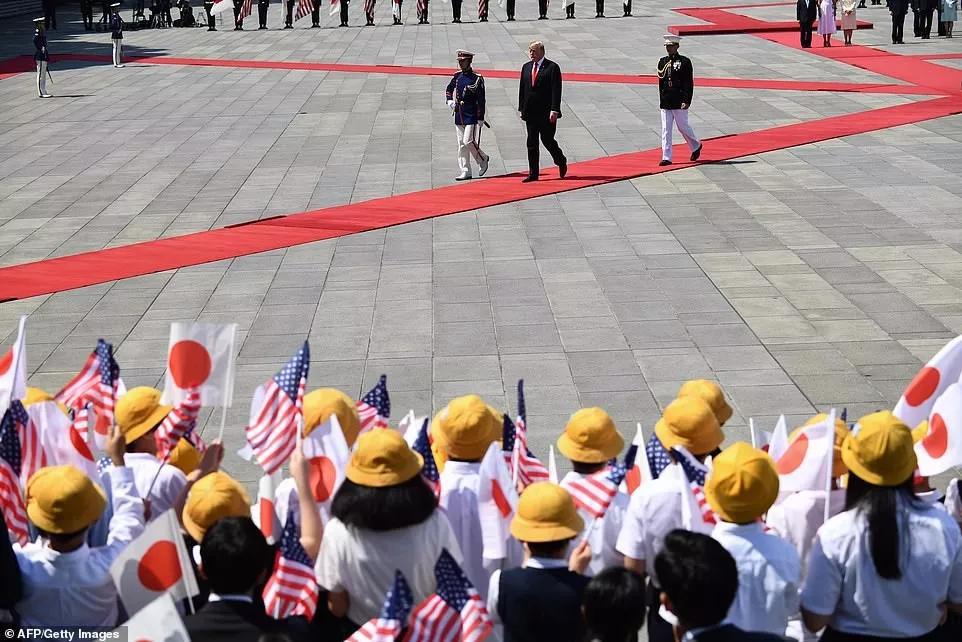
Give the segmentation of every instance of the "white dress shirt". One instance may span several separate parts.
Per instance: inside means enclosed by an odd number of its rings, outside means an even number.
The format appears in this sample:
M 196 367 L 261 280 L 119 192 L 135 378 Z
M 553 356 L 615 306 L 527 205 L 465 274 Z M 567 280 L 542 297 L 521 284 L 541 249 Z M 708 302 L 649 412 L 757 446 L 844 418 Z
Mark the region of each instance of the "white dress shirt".
M 445 515 L 437 509 L 427 520 L 413 526 L 381 532 L 347 526 L 337 518 L 331 519 L 325 526 L 321 547 L 315 566 L 317 584 L 332 592 L 347 592 L 349 596 L 348 618 L 356 624 L 361 625 L 380 614 L 385 596 L 393 584 L 396 570 L 401 571 L 410 587 L 415 605 L 431 595 L 436 587 L 434 568 L 443 548 L 447 550 L 458 564 L 462 564 L 461 551 Z
M 901 579 L 883 579 L 877 574 L 870 550 L 867 517 L 858 509 L 846 511 L 832 518 L 819 529 L 811 554 L 801 599 L 802 607 L 813 613 L 831 617 L 830 628 L 846 633 L 885 637 L 917 637 L 929 633 L 939 624 L 941 613 L 939 605 L 945 602 L 962 603 L 962 532 L 946 512 L 919 501 L 909 501 L 899 494 L 898 507 L 899 565 L 902 575 Z
M 76 550 L 68 553 L 56 552 L 40 540 L 15 549 L 23 580 L 23 599 L 17 606 L 24 626 L 89 626 L 112 627 L 118 624 L 117 592 L 109 571 L 111 565 L 131 541 L 141 534 L 144 528 L 143 505 L 135 490 L 133 470 L 125 467 L 109 469 L 112 492 L 113 513 L 106 546 L 90 548 L 85 544 Z
M 617 540 L 616 550 L 625 556 L 644 561 L 646 565 L 646 570 L 656 588 L 658 583 L 654 568 L 654 559 L 663 546 L 663 540 L 668 533 L 675 529 L 683 528 L 681 484 L 679 475 L 685 475 L 680 465 L 673 463 L 664 469 L 658 478 L 642 485 L 631 497 L 624 519 L 624 523 Z
M 613 499 L 605 514 L 597 520 L 591 515 L 579 508 L 579 514 L 583 519 L 586 529 L 591 529 L 587 539 L 592 553 L 592 559 L 584 574 L 589 577 L 593 577 L 606 567 L 615 566 L 622 566 L 624 556 L 616 550 L 617 541 L 623 525 L 630 498 L 626 493 L 619 491 Z M 586 477 L 576 472 L 569 472 L 561 481 L 562 487 Z M 573 540 L 572 546 L 581 542 L 584 532 Z
M 151 515 L 151 521 L 175 506 L 176 502 L 186 485 L 186 477 L 181 470 L 169 464 L 162 463 L 156 456 L 146 453 L 125 453 L 124 458 L 126 467 L 132 470 L 138 496 L 150 501 Z M 150 494 L 146 495 L 149 488 Z
M 738 571 L 738 590 L 734 601 L 730 607 L 726 621 L 746 631 L 765 632 L 781 636 L 785 633 L 789 617 L 798 611 L 799 603 L 800 565 L 798 556 L 792 545 L 774 534 L 766 533 L 761 522 L 742 525 L 719 521 L 712 533 L 712 537 L 722 544 L 735 560 Z

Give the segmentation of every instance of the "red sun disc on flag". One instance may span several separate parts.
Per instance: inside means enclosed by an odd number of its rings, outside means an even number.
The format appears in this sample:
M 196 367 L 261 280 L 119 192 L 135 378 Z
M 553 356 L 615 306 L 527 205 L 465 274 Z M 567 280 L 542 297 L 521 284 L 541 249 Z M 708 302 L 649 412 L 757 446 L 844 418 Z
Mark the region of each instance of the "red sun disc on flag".
M 944 455 L 948 447 L 948 431 L 944 420 L 937 412 L 930 419 L 928 432 L 922 441 L 922 445 L 928 455 L 934 458 L 938 458 Z
M 918 407 L 930 399 L 937 389 L 941 378 L 940 372 L 935 368 L 927 366 L 921 369 L 905 390 L 904 397 L 907 403 L 913 407 Z
M 75 427 L 71 426 L 69 430 L 69 435 L 70 441 L 76 451 L 83 457 L 93 463 L 94 459 L 88 445 Z
M 805 458 L 809 444 L 809 440 L 807 435 L 802 432 L 789 446 L 785 453 L 780 457 L 776 463 L 777 472 L 781 475 L 785 475 L 795 472 L 801 465 Z
M 0 360 L 0 375 L 6 374 L 9 370 L 12 364 L 13 360 L 13 350 L 11 347 L 6 353 Z
M 625 482 L 630 495 L 632 493 L 641 485 L 641 472 L 638 466 L 634 466 L 626 473 Z
M 94 431 L 98 434 L 104 436 L 108 435 L 112 423 L 110 419 L 104 415 L 103 415 L 92 410 L 90 412 L 94 413 L 95 418 L 94 425 Z
M 328 500 L 333 493 L 337 475 L 337 471 L 332 461 L 324 455 L 309 459 L 309 482 L 312 494 L 316 502 L 323 502 Z
M 180 388 L 186 389 L 199 386 L 207 380 L 211 371 L 212 364 L 210 355 L 207 350 L 201 343 L 191 340 L 180 340 L 170 348 L 168 366 L 175 384 Z
M 510 505 L 503 491 L 497 481 L 492 479 L 491 484 L 492 499 L 503 517 L 506 518 L 511 514 L 512 510 Z
M 165 591 L 178 582 L 182 575 L 180 562 L 175 544 L 169 540 L 164 540 L 155 543 L 149 547 L 138 564 L 137 572 L 138 578 L 142 585 L 152 591 L 161 592 Z

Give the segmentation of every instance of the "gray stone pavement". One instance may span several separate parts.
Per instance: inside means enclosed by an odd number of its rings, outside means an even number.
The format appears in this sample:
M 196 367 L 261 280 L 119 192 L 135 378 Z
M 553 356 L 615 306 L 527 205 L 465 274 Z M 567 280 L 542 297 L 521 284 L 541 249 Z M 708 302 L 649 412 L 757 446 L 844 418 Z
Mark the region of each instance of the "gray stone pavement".
M 477 391 L 498 407 L 513 407 L 516 380 L 526 378 L 532 445 L 542 457 L 570 413 L 585 404 L 606 407 L 629 439 L 637 421 L 650 431 L 662 408 L 688 377 L 719 379 L 737 410 L 726 429 L 731 439 L 746 438 L 748 417 L 769 430 L 780 412 L 794 423 L 830 406 L 847 407 L 850 417 L 892 405 L 921 363 L 962 330 L 962 117 L 956 116 L 546 197 L 255 255 L 0 305 L 0 327 L 13 334 L 19 314 L 29 314 L 28 355 L 32 383 L 56 391 L 81 365 L 100 335 L 114 342 L 127 385 L 160 385 L 171 320 L 236 321 L 240 326 L 236 403 L 228 414 L 227 446 L 240 447 L 251 391 L 275 371 L 307 335 L 313 351 L 310 387 L 335 386 L 357 396 L 387 372 L 396 415 L 435 411 L 455 395 Z M 449 117 L 441 99 L 445 78 L 135 64 L 119 70 L 100 64 L 65 63 L 55 74 L 55 99 L 36 100 L 31 73 L 0 82 L 0 262 L 8 265 L 449 184 L 457 169 Z M 458 47 L 475 50 L 478 68 L 519 68 L 529 39 L 541 38 L 566 71 L 652 73 L 666 25 L 695 22 L 659 2 L 635 2 L 635 18 L 534 21 L 534 3 L 519 4 L 519 22 L 506 24 L 499 8 L 489 24 L 448 25 L 450 5 L 433 1 L 431 27 L 416 27 L 410 1 L 404 27 L 278 30 L 282 14 L 275 3 L 268 32 L 179 29 L 127 33 L 127 51 L 172 56 L 378 64 L 449 66 Z M 658 145 L 657 90 L 652 87 L 567 83 L 559 139 L 572 162 Z M 691 123 L 706 138 L 920 100 L 919 96 L 697 88 Z M 884 77 L 745 35 L 685 39 L 697 76 L 896 83 Z M 523 131 L 514 114 L 514 81 L 487 80 L 492 127 L 483 134 L 495 174 L 525 167 Z M 76 14 L 50 37 L 53 52 L 110 53 L 106 35 L 83 33 Z M 0 28 L 0 56 L 31 53 L 26 19 Z M 888 14 L 877 8 L 859 13 L 878 28 L 857 33 L 856 42 L 883 46 L 888 38 Z M 897 51 L 915 54 L 961 51 L 962 40 L 915 41 Z M 249 483 L 258 472 L 232 455 L 224 466 Z M 743 10 L 756 17 L 790 20 L 792 7 Z

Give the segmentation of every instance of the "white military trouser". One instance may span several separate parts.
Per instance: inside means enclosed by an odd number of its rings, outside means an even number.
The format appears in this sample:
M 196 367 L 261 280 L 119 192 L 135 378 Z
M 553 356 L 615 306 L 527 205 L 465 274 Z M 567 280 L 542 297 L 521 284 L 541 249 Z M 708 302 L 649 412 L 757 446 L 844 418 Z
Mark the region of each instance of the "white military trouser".
M 36 60 L 38 96 L 42 97 L 47 94 L 46 87 L 48 61 L 44 60 L 39 61 Z
M 672 161 L 672 143 L 673 125 L 676 125 L 693 153 L 701 144 L 688 122 L 688 110 L 682 109 L 661 109 L 662 139 L 662 156 L 663 160 Z
M 481 123 L 468 125 L 455 125 L 458 139 L 458 159 L 460 170 L 466 172 L 470 175 L 471 171 L 470 157 L 474 157 L 476 163 L 480 164 L 482 160 L 486 158 L 478 147 L 475 134 L 477 127 L 483 126 Z
M 113 62 L 114 66 L 118 66 L 122 64 L 122 39 L 112 39 L 113 51 Z

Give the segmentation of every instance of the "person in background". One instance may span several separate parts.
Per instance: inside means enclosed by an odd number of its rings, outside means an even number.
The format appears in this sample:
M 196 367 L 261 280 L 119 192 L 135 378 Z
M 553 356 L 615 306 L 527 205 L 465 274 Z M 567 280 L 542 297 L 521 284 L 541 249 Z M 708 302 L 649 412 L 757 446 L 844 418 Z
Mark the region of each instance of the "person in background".
M 26 510 L 30 521 L 40 534 L 39 540 L 14 549 L 22 577 L 23 596 L 15 608 L 20 613 L 22 626 L 59 626 L 69 622 L 72 626 L 115 627 L 118 623 L 118 594 L 109 570 L 113 562 L 144 529 L 143 505 L 136 493 L 133 471 L 124 465 L 125 442 L 120 430 L 115 426 L 110 429 L 105 449 L 111 462 L 109 477 L 112 487 L 113 512 L 106 546 L 91 548 L 86 544 L 87 529 L 100 517 L 106 503 L 104 492 L 80 470 L 69 465 L 41 468 L 28 480 L 25 491 Z
M 934 14 L 939 0 L 919 0 L 921 39 L 930 39 Z
M 797 0 L 796 5 L 796 14 L 800 27 L 800 43 L 803 48 L 810 48 L 812 39 L 813 23 L 817 19 L 818 11 L 818 0 Z
M 575 19 L 575 2 L 571 0 L 570 4 L 565 4 L 566 19 Z
M 830 519 L 819 529 L 808 564 L 808 573 L 801 596 L 802 618 L 811 632 L 827 627 L 821 638 L 825 642 L 890 638 L 937 640 L 936 629 L 944 619 L 946 608 L 962 612 L 962 536 L 956 523 L 942 510 L 918 500 L 911 489 L 917 462 L 910 429 L 888 410 L 861 417 L 858 432 L 845 439 L 841 455 L 849 470 L 845 512 Z
M 683 530 L 674 530 L 666 535 L 662 549 L 655 558 L 653 566 L 661 582 L 660 609 L 664 617 L 672 622 L 674 640 L 689 642 L 784 642 L 783 636 L 760 632 L 748 632 L 724 621 L 738 590 L 738 570 L 734 559 L 718 541 L 706 535 Z
M 767 532 L 761 518 L 777 499 L 779 487 L 779 478 L 773 461 L 768 454 L 743 442 L 736 442 L 714 458 L 704 491 L 709 504 L 719 519 L 711 536 L 721 543 L 734 559 L 738 570 L 738 591 L 725 621 L 747 631 L 758 631 L 781 635 L 785 633 L 790 617 L 798 611 L 798 594 L 800 583 L 800 560 L 792 545 L 776 535 Z
M 638 642 L 638 633 L 644 623 L 646 615 L 646 605 L 644 581 L 639 575 L 621 567 L 612 567 L 603 570 L 592 578 L 585 588 L 582 605 L 582 614 L 585 622 L 586 634 L 584 639 L 588 642 Z
M 80 0 L 80 9 L 85 31 L 89 31 L 93 30 L 93 0 Z
M 213 0 L 204 0 L 204 9 L 206 14 L 207 20 L 208 30 L 209 32 L 216 31 L 215 22 L 215 18 L 212 13 L 212 9 L 214 5 Z
M 819 0 L 818 13 L 818 32 L 823 38 L 823 47 L 831 47 L 831 36 L 836 33 L 836 7 L 835 0 Z
M 13 607 L 22 599 L 22 580 L 20 568 L 7 529 L 3 528 L 4 533 L 0 538 L 0 575 L 4 580 L 0 585 L 0 624 L 17 624 Z
M 345 472 L 346 478 L 335 494 L 332 505 L 333 518 L 326 524 L 315 571 L 318 584 L 329 592 L 328 604 L 334 617 L 348 616 L 355 629 L 380 613 L 385 595 L 394 582 L 395 570 L 400 570 L 409 583 L 415 605 L 433 593 L 436 587 L 434 568 L 442 550 L 446 549 L 458 564 L 462 564 L 462 555 L 447 518 L 438 508 L 433 492 L 420 477 L 423 458 L 412 450 L 396 430 L 374 430 L 359 436 Z
M 37 85 L 38 97 L 43 98 L 48 98 L 52 96 L 46 91 L 46 84 L 48 73 L 49 55 L 44 25 L 44 18 L 33 18 L 34 28 L 33 43 L 35 48 L 34 57 L 37 73 Z
M 853 33 L 857 28 L 857 23 L 856 0 L 841 0 L 840 4 L 842 9 L 841 26 L 843 33 L 845 46 L 851 46 Z
M 944 25 L 945 38 L 953 38 L 953 31 L 954 23 L 957 19 L 957 13 L 959 0 L 940 0 L 941 12 L 941 24 Z
M 584 527 L 570 494 L 558 485 L 548 482 L 538 482 L 530 485 L 523 491 L 510 526 L 511 535 L 523 544 L 526 559 L 522 567 L 493 573 L 490 580 L 487 600 L 488 610 L 494 622 L 503 624 L 504 642 L 583 642 L 584 626 L 580 611 L 584 591 L 589 579 L 582 574 L 591 557 L 590 547 L 584 540 L 574 547 L 569 556 L 569 547 Z
M 270 4 L 270 0 L 258 0 L 257 4 L 258 12 L 259 30 L 267 30 L 267 25 L 268 15 Z
M 44 18 L 45 16 L 44 24 L 46 29 L 50 29 L 57 30 L 56 15 L 56 0 L 42 0 L 42 5 L 44 12 Z
M 909 0 L 887 0 L 892 22 L 892 44 L 904 44 L 904 22 L 909 6 Z
M 111 10 L 109 25 L 111 33 L 113 64 L 115 68 L 121 68 L 124 66 L 122 62 L 122 50 L 124 23 L 119 14 L 120 2 L 110 4 Z

